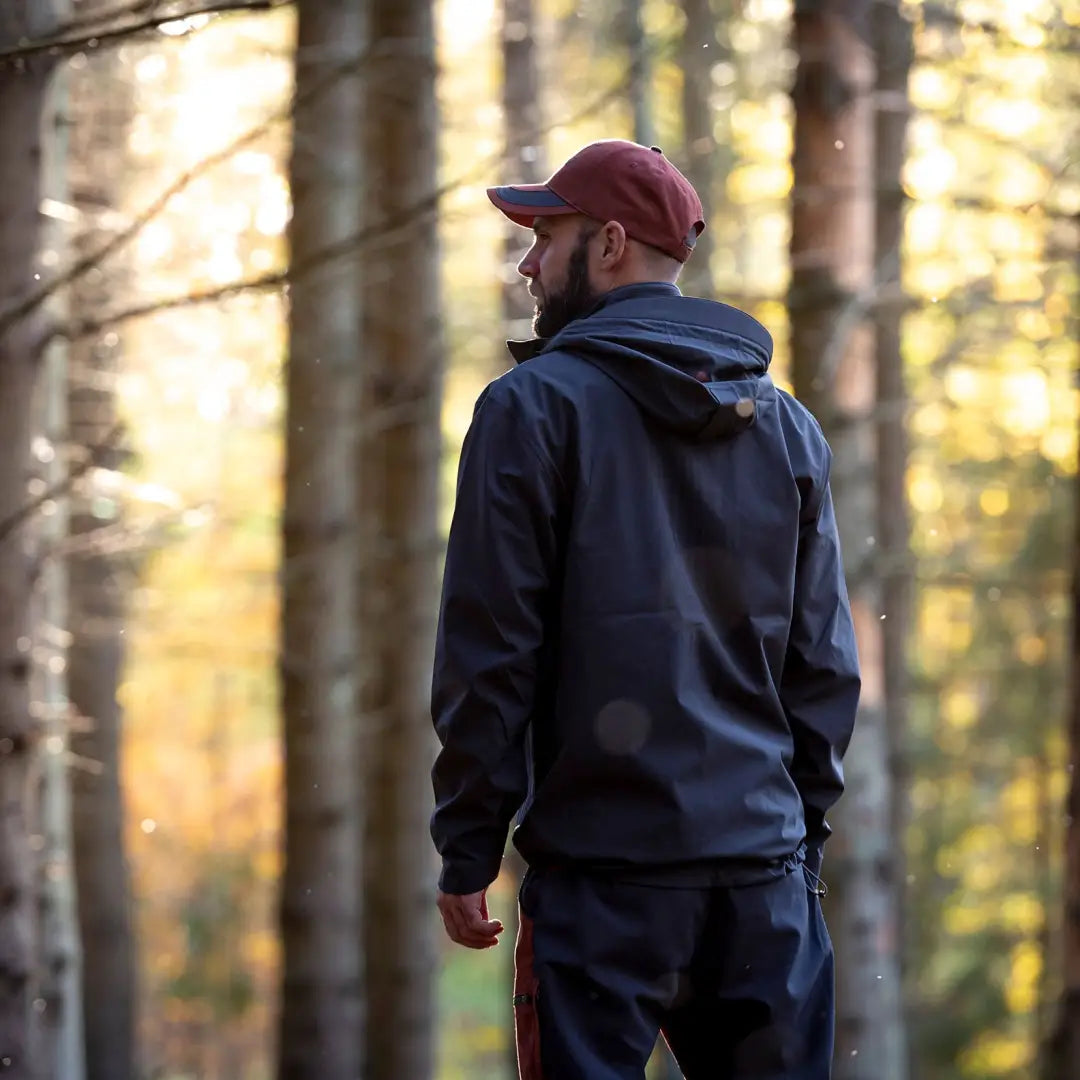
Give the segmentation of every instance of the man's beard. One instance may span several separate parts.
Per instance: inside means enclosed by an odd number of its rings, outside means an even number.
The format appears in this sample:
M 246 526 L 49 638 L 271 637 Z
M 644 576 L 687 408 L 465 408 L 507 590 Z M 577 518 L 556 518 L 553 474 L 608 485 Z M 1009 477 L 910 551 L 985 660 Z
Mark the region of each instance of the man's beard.
M 545 295 L 542 307 L 538 300 L 533 324 L 535 335 L 540 338 L 551 338 L 571 322 L 589 313 L 600 300 L 601 295 L 591 288 L 588 275 L 588 243 L 593 234 L 583 233 L 569 258 L 566 283 L 561 292 Z

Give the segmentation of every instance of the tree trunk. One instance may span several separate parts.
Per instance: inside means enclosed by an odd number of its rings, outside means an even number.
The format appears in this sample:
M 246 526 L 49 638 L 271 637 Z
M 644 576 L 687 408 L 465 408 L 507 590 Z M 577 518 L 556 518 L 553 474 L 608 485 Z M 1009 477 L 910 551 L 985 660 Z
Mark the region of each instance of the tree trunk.
M 721 168 L 721 153 L 713 130 L 716 120 L 711 103 L 713 85 L 712 69 L 722 60 L 716 26 L 717 21 L 710 0 L 681 0 L 685 23 L 680 45 L 680 64 L 682 71 L 683 155 L 686 175 L 697 191 L 702 203 L 706 224 L 710 224 L 714 204 L 713 193 L 715 186 L 726 170 Z M 682 274 L 681 286 L 688 294 L 715 299 L 715 284 L 710 265 L 714 244 L 713 229 L 707 228 L 698 241 L 693 255 Z
M 537 43 L 537 21 L 534 0 L 503 0 L 501 10 L 503 124 L 505 153 L 505 174 L 509 183 L 539 183 L 548 175 L 541 132 L 543 121 Z M 504 248 L 505 268 L 502 277 L 502 311 L 507 338 L 523 339 L 530 336 L 534 306 L 523 280 L 515 271 L 529 240 L 520 227 L 506 220 Z M 501 351 L 498 371 L 505 371 L 509 361 L 508 354 Z
M 354 257 L 320 260 L 320 252 L 355 235 L 359 231 L 360 127 L 358 61 L 365 45 L 363 11 L 353 0 L 299 0 L 295 94 L 300 98 L 325 81 L 330 67 L 352 64 L 357 66 L 309 106 L 295 110 L 290 179 L 294 208 L 289 233 L 292 263 L 287 377 L 282 638 L 280 662 L 285 750 L 285 856 L 281 902 L 283 965 L 277 1072 L 279 1080 L 355 1080 L 360 1073 L 359 1033 L 363 1020 L 358 882 L 361 838 L 358 820 L 356 718 L 356 422 L 360 373 L 359 260 Z
M 56 58 L 40 55 L 21 63 L 0 62 L 0 309 L 0 803 L 4 808 L 0 824 L 0 1053 L 8 1080 L 25 1080 L 42 1076 L 42 1062 L 35 1034 L 35 934 L 33 864 L 28 835 L 31 768 L 36 727 L 31 717 L 30 692 L 33 590 L 39 546 L 35 521 L 24 513 L 31 470 L 32 416 L 43 367 L 46 313 L 40 310 L 12 322 L 2 313 L 34 289 L 43 234 L 39 208 L 43 193 L 43 125 Z M 21 39 L 48 35 L 66 15 L 66 5 L 46 0 L 8 0 L 0 10 L 0 48 L 15 46 Z
M 377 52 L 365 82 L 366 224 L 404 220 L 369 256 L 364 279 L 364 335 L 366 356 L 361 445 L 361 510 L 364 527 L 361 611 L 364 731 L 370 732 L 364 781 L 367 812 L 364 939 L 368 970 L 367 1080 L 427 1080 L 434 1070 L 434 910 L 435 860 L 428 829 L 433 800 L 429 777 L 435 750 L 429 703 L 439 549 L 438 498 L 441 451 L 440 419 L 442 370 L 437 212 L 408 213 L 409 207 L 431 196 L 437 182 L 437 129 L 435 41 L 431 0 L 370 0 L 370 34 Z
M 873 12 L 877 89 L 875 97 L 875 168 L 876 182 L 875 249 L 876 296 L 874 305 L 877 362 L 878 552 L 882 620 L 882 663 L 891 799 L 888 828 L 893 838 L 888 865 L 894 900 L 897 935 L 895 949 L 901 992 L 904 1060 L 911 1058 L 908 1025 L 911 991 L 904 962 L 908 943 L 904 840 L 907 834 L 909 777 L 907 764 L 908 660 L 913 582 L 906 482 L 908 459 L 907 430 L 908 401 L 901 348 L 902 318 L 905 305 L 901 262 L 905 197 L 902 180 L 910 106 L 907 87 L 913 52 L 911 23 L 901 15 L 898 0 L 878 1 Z
M 1071 667 L 1071 681 L 1067 721 L 1070 784 L 1066 811 L 1063 928 L 1063 985 L 1053 1033 L 1044 1052 L 1043 1080 L 1071 1080 L 1080 1075 L 1080 499 L 1077 499 L 1073 533 Z
M 536 4 L 533 0 L 503 0 L 501 9 L 503 126 L 507 180 L 514 183 L 540 183 L 548 173 L 545 151 L 542 142 L 543 110 L 541 96 Z M 524 279 L 516 273 L 516 267 L 531 239 L 516 225 L 506 220 L 504 224 L 504 269 L 501 294 L 504 333 L 508 339 L 530 338 L 534 306 Z M 512 880 L 515 898 L 525 870 L 525 862 L 510 843 L 503 867 Z M 505 996 L 507 1030 L 513 1025 L 512 992 L 515 963 L 514 949 L 507 948 L 504 957 L 507 971 Z M 512 902 L 499 914 L 506 927 L 503 937 L 506 942 L 515 942 L 517 931 L 517 902 Z M 507 1076 L 517 1076 L 517 1054 L 514 1039 L 508 1041 Z M 498 373 L 505 371 L 510 363 L 509 353 L 501 350 Z
M 53 1080 L 81 1080 L 85 1076 L 81 994 L 81 960 L 74 868 L 71 794 L 68 747 L 70 716 L 67 673 L 69 634 L 67 566 L 61 554 L 69 518 L 67 420 L 69 346 L 58 338 L 46 348 L 36 418 L 37 432 L 35 464 L 40 463 L 39 486 L 65 493 L 43 504 L 40 522 L 40 574 L 35 587 L 33 711 L 44 737 L 44 753 L 37 757 L 37 804 L 31 821 L 41 839 L 39 864 L 38 961 L 40 988 L 35 1004 L 41 1015 L 41 1073 Z M 67 70 L 50 83 L 41 165 L 43 197 L 59 207 L 70 203 L 68 176 L 69 78 Z M 54 214 L 42 231 L 42 250 L 51 252 L 57 265 L 70 260 L 68 225 Z M 67 289 L 50 296 L 43 309 L 46 318 L 63 324 L 68 314 Z
M 634 141 L 644 145 L 652 145 L 654 136 L 651 103 L 651 69 L 650 54 L 643 19 L 643 0 L 626 0 L 625 14 L 627 44 L 630 63 L 629 94 L 632 111 Z
M 797 5 L 793 39 L 799 63 L 794 86 L 795 131 L 790 309 L 793 382 L 798 395 L 817 415 L 834 450 L 833 483 L 863 674 L 863 689 L 853 742 L 845 762 L 847 792 L 832 819 L 837 833 L 828 846 L 824 875 L 833 883 L 835 901 L 829 913 L 837 950 L 837 1080 L 899 1080 L 906 1075 L 896 902 L 891 858 L 899 839 L 891 835 L 893 807 L 883 664 L 881 590 L 874 577 L 878 521 L 875 364 L 871 329 L 864 310 L 874 282 L 874 63 L 869 0 L 821 0 Z
M 95 470 L 80 478 L 73 489 L 69 531 L 72 546 L 67 565 L 69 606 L 68 692 L 74 717 L 69 745 L 76 764 L 71 776 L 75 867 L 83 958 L 83 1015 L 87 1080 L 134 1080 L 135 959 L 132 922 L 130 873 L 125 851 L 123 796 L 121 786 L 121 710 L 116 696 L 124 661 L 125 598 L 132 577 L 123 557 L 110 550 L 110 541 L 122 526 L 118 504 L 102 486 Z M 131 97 L 121 63 L 114 53 L 88 56 L 88 63 L 70 74 L 72 119 L 70 152 L 72 196 L 80 221 L 76 254 L 84 257 L 109 238 L 96 222 L 117 204 L 116 182 L 125 173 L 125 144 Z M 103 471 L 121 468 L 121 451 L 100 449 L 113 439 L 118 419 L 115 385 L 119 364 L 119 335 L 113 333 L 71 343 L 68 394 L 69 439 L 77 460 L 95 453 Z M 84 276 L 70 290 L 70 308 L 77 322 L 108 308 L 124 291 L 127 276 L 116 255 L 94 274 Z M 100 7 L 105 0 L 92 0 L 82 11 Z

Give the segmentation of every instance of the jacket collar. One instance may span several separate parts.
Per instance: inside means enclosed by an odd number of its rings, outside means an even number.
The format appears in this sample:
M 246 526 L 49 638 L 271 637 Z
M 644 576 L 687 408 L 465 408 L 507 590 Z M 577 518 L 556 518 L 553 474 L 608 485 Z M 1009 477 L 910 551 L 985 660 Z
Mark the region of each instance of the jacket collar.
M 682 296 L 681 292 L 675 284 L 663 282 L 646 282 L 626 285 L 611 290 L 600 298 L 594 307 L 581 317 L 587 317 L 614 303 L 626 300 L 664 298 Z M 521 340 L 507 340 L 507 347 L 514 361 L 518 364 L 528 361 L 541 353 L 552 339 L 548 338 L 533 338 Z

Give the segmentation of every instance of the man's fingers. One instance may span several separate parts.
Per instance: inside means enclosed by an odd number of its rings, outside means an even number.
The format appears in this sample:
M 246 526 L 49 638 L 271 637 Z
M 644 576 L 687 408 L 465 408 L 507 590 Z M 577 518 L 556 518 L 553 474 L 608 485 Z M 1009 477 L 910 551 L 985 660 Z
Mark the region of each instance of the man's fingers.
M 486 896 L 482 893 L 465 896 L 440 894 L 438 904 L 448 936 L 457 943 L 473 949 L 483 949 L 498 944 L 498 935 L 504 928 L 500 921 L 487 919 Z
M 494 920 L 486 920 L 481 918 L 478 910 L 470 907 L 460 907 L 455 905 L 453 909 L 454 925 L 462 944 L 466 944 L 472 947 L 485 947 L 497 943 L 498 935 L 503 929 L 502 924 Z
M 444 896 L 439 899 L 439 906 L 448 936 L 456 943 L 470 947 L 479 947 L 472 940 L 473 936 L 470 932 L 463 914 L 458 905 L 454 902 L 454 898 Z
M 482 939 L 482 935 L 478 934 L 470 924 L 467 913 L 459 908 L 455 907 L 451 909 L 451 917 L 457 939 L 460 943 L 474 946 L 477 941 Z
M 486 936 L 494 936 L 502 932 L 504 928 L 502 923 L 498 920 L 486 920 L 480 917 L 478 913 L 471 913 L 468 923 L 469 929 Z
M 455 942 L 464 946 L 475 949 L 483 949 L 498 944 L 497 936 L 481 933 L 469 927 L 459 913 L 456 918 L 452 916 L 443 918 L 449 935 Z
M 487 918 L 486 901 L 478 904 L 467 903 L 462 906 L 462 911 L 464 916 L 467 929 L 484 936 L 494 936 L 503 931 L 503 924 L 498 920 L 491 920 Z

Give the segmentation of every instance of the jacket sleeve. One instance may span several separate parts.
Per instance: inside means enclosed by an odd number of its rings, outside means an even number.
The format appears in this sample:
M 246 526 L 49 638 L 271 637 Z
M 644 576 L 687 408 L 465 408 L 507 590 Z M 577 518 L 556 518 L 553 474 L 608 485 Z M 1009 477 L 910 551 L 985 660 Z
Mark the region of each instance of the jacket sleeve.
M 443 861 L 440 889 L 461 895 L 481 890 L 497 877 L 511 819 L 526 799 L 528 787 L 525 739 L 536 696 L 537 676 L 556 561 L 560 480 L 554 465 L 537 446 L 514 406 L 489 388 L 480 399 L 462 450 L 455 507 L 448 543 L 436 644 L 432 693 L 432 719 L 442 747 L 433 769 L 435 805 L 430 832 Z
M 832 831 L 824 819 L 844 790 L 842 760 L 852 736 L 860 690 L 860 678 L 855 636 L 845 581 L 835 515 L 826 468 L 825 476 L 814 488 L 804 508 L 797 558 L 793 612 L 780 694 L 795 742 L 791 773 L 803 801 L 807 833 L 807 866 L 816 873 L 820 868 L 823 844 Z

